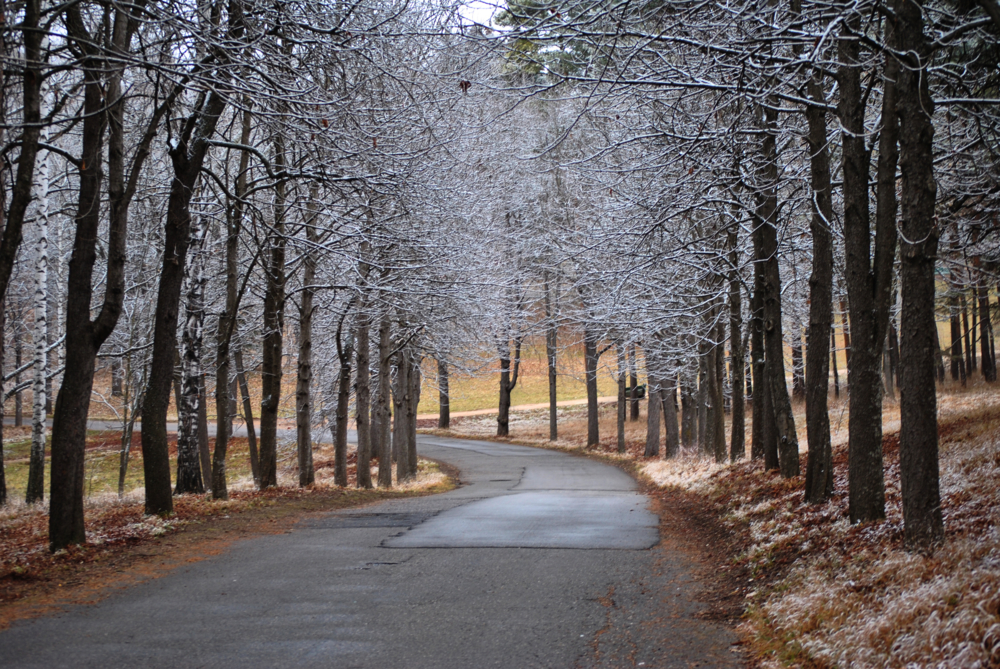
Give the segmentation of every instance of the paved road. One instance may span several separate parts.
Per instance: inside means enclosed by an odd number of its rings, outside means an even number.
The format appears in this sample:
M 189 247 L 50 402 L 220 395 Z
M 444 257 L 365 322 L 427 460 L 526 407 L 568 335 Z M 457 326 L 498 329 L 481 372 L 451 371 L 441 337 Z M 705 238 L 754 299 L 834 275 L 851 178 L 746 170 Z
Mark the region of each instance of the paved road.
M 298 524 L 292 533 L 244 540 L 227 552 L 112 596 L 97 605 L 75 607 L 61 615 L 19 623 L 0 633 L 0 665 L 7 667 L 326 667 L 433 668 L 643 666 L 652 667 L 735 666 L 731 632 L 697 619 L 691 566 L 659 545 L 657 521 L 631 479 L 616 468 L 562 453 L 494 443 L 420 436 L 420 454 L 458 466 L 464 485 L 448 493 L 314 516 Z

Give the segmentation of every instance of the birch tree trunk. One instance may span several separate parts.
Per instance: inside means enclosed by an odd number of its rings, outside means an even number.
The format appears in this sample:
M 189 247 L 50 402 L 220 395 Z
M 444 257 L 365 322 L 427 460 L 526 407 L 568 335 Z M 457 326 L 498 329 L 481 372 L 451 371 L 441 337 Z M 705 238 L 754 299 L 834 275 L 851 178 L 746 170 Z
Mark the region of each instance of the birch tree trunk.
M 199 410 L 201 406 L 201 380 L 202 374 L 201 355 L 203 340 L 204 310 L 204 258 L 203 249 L 208 225 L 203 217 L 198 217 L 192 225 L 188 251 L 190 258 L 186 280 L 185 321 L 181 345 L 181 393 L 178 408 L 177 475 L 175 494 L 201 494 L 205 492 L 200 463 L 199 422 Z
M 545 294 L 544 298 L 546 322 L 546 352 L 549 398 L 549 441 L 554 441 L 558 440 L 557 401 L 557 347 L 558 325 L 556 321 L 555 306 L 551 297 L 548 274 L 546 272 L 544 288 Z
M 26 497 L 26 503 L 31 504 L 42 501 L 44 490 L 44 471 L 46 436 L 46 378 L 48 370 L 48 323 L 47 316 L 48 280 L 48 246 L 50 207 L 49 178 L 50 152 L 44 151 L 38 168 L 37 185 L 40 196 L 36 225 L 37 235 L 34 307 L 34 328 L 33 339 L 35 343 L 33 393 L 32 437 Z M 48 142 L 48 128 L 43 131 L 43 141 Z

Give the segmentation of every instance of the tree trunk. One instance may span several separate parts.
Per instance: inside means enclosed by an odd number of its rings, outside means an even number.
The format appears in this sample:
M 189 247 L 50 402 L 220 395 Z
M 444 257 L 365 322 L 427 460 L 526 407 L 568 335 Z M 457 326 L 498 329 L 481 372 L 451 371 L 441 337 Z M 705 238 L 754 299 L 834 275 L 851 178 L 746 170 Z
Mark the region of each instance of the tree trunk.
M 591 327 L 585 325 L 584 336 L 585 380 L 587 395 L 587 447 L 591 448 L 599 445 L 598 391 L 597 386 L 597 374 L 598 356 L 597 351 L 598 339 Z
M 132 163 L 132 179 L 126 188 L 123 129 L 124 105 L 119 70 L 109 73 L 105 87 L 101 85 L 102 64 L 95 63 L 85 71 L 83 138 L 74 248 L 69 264 L 67 286 L 65 360 L 63 378 L 56 401 L 52 427 L 49 526 L 50 549 L 54 551 L 85 540 L 83 505 L 84 461 L 86 429 L 97 352 L 114 328 L 121 313 L 124 295 L 125 244 L 129 203 L 145 158 L 141 144 Z M 97 317 L 91 321 L 93 268 L 96 261 L 96 244 L 100 227 L 101 160 L 105 119 L 108 131 L 108 225 L 105 248 L 106 260 L 104 300 Z M 135 22 L 120 11 L 115 16 L 112 41 L 118 51 L 127 45 Z M 88 43 L 89 35 L 80 36 L 78 28 L 82 23 L 76 6 L 67 10 L 75 41 Z M 165 461 L 165 498 L 170 503 L 169 461 Z M 169 396 L 170 373 L 165 376 Z M 37 3 L 31 1 L 28 8 L 37 8 Z M 5 229 L 4 243 L 6 251 L 7 233 Z
M 48 244 L 50 209 L 49 174 L 51 154 L 45 150 L 39 165 L 37 180 L 40 196 L 36 225 L 38 237 L 36 252 L 34 308 L 34 335 L 35 351 L 34 360 L 32 436 L 26 497 L 26 503 L 31 504 L 42 501 L 44 493 L 44 475 L 46 436 L 46 379 L 49 368 L 47 351 L 48 343 L 47 299 L 48 293 Z M 44 141 L 48 141 L 48 129 L 44 133 Z M 0 394 L 4 390 L 0 383 Z
M 439 394 L 439 414 L 438 427 L 441 429 L 449 429 L 450 425 L 450 405 L 448 363 L 443 359 L 439 359 L 437 363 Z
M 928 90 L 927 67 L 932 48 L 924 34 L 922 8 L 918 3 L 901 0 L 895 3 L 899 48 L 907 56 L 919 58 L 919 67 L 900 67 L 898 83 L 899 147 L 902 210 L 900 283 L 902 299 L 901 322 L 901 395 L 900 464 L 905 540 L 909 546 L 926 547 L 944 539 L 938 472 L 938 434 L 935 381 L 936 325 L 934 311 L 935 283 L 934 270 L 938 239 L 935 216 L 936 185 L 933 174 L 933 102 Z
M 846 274 L 851 338 L 858 346 L 852 347 L 848 365 L 849 401 L 849 514 L 852 523 L 880 520 L 885 517 L 885 502 L 882 445 L 882 389 L 880 365 L 883 341 L 887 326 L 896 230 L 895 178 L 897 157 L 896 146 L 898 131 L 895 113 L 895 85 L 899 65 L 894 58 L 886 58 L 883 80 L 883 100 L 877 180 L 877 203 L 874 260 L 872 256 L 868 187 L 870 155 L 865 145 L 864 106 L 862 102 L 860 49 L 857 37 L 861 28 L 861 16 L 852 11 L 843 25 L 843 33 L 838 43 L 840 65 L 837 75 L 840 91 L 838 111 L 843 129 L 842 148 Z
M 744 394 L 745 382 L 744 376 L 745 364 L 742 336 L 742 304 L 739 269 L 738 222 L 734 222 L 727 231 L 727 245 L 729 253 L 729 291 L 728 295 L 730 312 L 729 316 L 730 338 L 729 336 L 731 378 L 730 382 L 732 395 L 732 417 L 730 449 L 730 458 L 733 463 L 744 457 L 746 449 L 745 436 L 745 415 L 746 403 Z
M 370 379 L 369 340 L 369 319 L 365 310 L 366 306 L 362 301 L 357 322 L 356 366 L 356 421 L 357 443 L 357 487 L 368 489 L 373 488 L 370 465 L 371 459 L 370 421 Z
M 208 428 L 207 411 L 207 396 L 206 377 L 203 371 L 199 378 L 199 406 L 197 418 L 197 428 L 198 444 L 201 466 L 202 478 L 203 482 L 211 482 L 211 457 Z
M 202 372 L 201 357 L 204 317 L 204 256 L 203 249 L 207 228 L 206 221 L 200 216 L 191 227 L 188 251 L 190 258 L 185 279 L 186 291 L 185 320 L 182 337 L 180 400 L 177 407 L 178 421 L 178 441 L 177 474 L 175 494 L 195 493 L 200 495 L 205 491 L 199 459 L 198 417 L 201 403 L 200 389 Z
M 646 443 L 644 457 L 653 457 L 659 455 L 660 447 L 660 418 L 663 410 L 661 399 L 662 392 L 660 383 L 649 371 L 650 364 L 647 356 L 647 430 Z
M 672 458 L 678 455 L 680 447 L 677 418 L 677 405 L 676 394 L 677 376 L 675 371 L 669 375 L 665 383 L 661 382 L 661 403 L 664 415 L 664 424 L 666 433 L 664 454 L 664 458 Z
M 312 322 L 314 308 L 313 304 L 315 289 L 316 258 L 314 249 L 318 241 L 318 235 L 316 231 L 316 207 L 317 190 L 314 184 L 310 187 L 309 206 L 309 219 L 305 226 L 306 242 L 309 249 L 304 259 L 302 278 L 302 291 L 299 308 L 299 330 L 296 385 L 296 438 L 299 487 L 311 486 L 315 481 L 311 427 L 313 410 L 312 395 L 313 368 L 312 361 Z
M 975 353 L 969 325 L 968 310 L 964 289 L 959 290 L 959 297 L 961 308 L 966 368 L 966 376 L 971 377 L 976 368 Z
M 793 375 L 793 397 L 797 399 L 804 399 L 805 393 L 805 367 L 801 335 L 796 326 L 797 336 L 793 337 L 791 344 Z
M 391 322 L 387 317 L 383 317 L 379 326 L 378 355 L 378 383 L 373 424 L 373 431 L 377 440 L 379 462 L 378 483 L 379 487 L 388 489 L 392 487 L 392 469 L 390 429 L 391 425 L 390 406 L 390 385 Z
M 236 412 L 236 389 L 231 381 L 230 360 L 231 342 L 235 330 L 239 297 L 238 290 L 239 266 L 239 238 L 242 227 L 244 200 L 247 188 L 247 170 L 249 163 L 249 151 L 243 151 L 240 155 L 239 168 L 235 185 L 235 197 L 226 210 L 226 295 L 225 310 L 219 315 L 216 342 L 216 395 L 217 421 L 215 446 L 213 454 L 211 487 L 213 498 L 221 500 L 228 499 L 226 464 L 229 439 L 232 435 L 232 422 Z M 245 146 L 249 144 L 252 118 L 248 100 L 244 98 L 245 108 L 243 112 L 240 143 Z M 253 435 L 251 457 L 253 477 L 255 484 L 259 481 L 259 475 L 255 436 L 252 421 L 252 412 L 248 410 L 248 435 Z
M 4 408 L 3 398 L 5 393 L 5 384 L 3 381 L 3 374 L 0 372 L 0 507 L 5 506 L 7 502 L 7 491 L 3 447 L 3 438 Z M 5 325 L 5 311 L 3 307 L 3 300 L 0 298 L 0 333 L 3 332 Z M 0 370 L 2 370 L 5 353 L 4 337 L 0 336 Z
M 417 415 L 417 410 L 419 403 L 422 377 L 421 372 L 421 361 L 420 357 L 414 357 L 410 374 L 410 390 L 408 394 L 406 406 L 407 443 L 408 455 L 407 460 L 409 477 L 414 480 L 417 474 L 418 462 L 416 439 Z
M 725 326 L 721 317 L 722 313 L 722 304 L 721 299 L 716 309 L 716 316 L 717 320 L 715 340 L 715 361 L 713 391 L 714 389 L 713 408 L 713 443 L 716 462 L 721 464 L 725 462 L 727 457 L 725 425 L 724 383 L 725 379 L 724 345 L 725 337 Z
M 626 385 L 627 371 L 627 365 L 625 347 L 620 344 L 616 344 L 617 369 L 617 379 L 618 399 L 616 407 L 617 423 L 617 434 L 616 445 L 618 453 L 625 453 L 626 449 L 625 430 L 625 426 L 627 403 Z
M 630 417 L 631 422 L 635 422 L 639 420 L 640 410 L 640 404 L 638 396 L 638 382 L 635 344 L 630 344 L 628 348 L 629 391 Z
M 556 441 L 558 437 L 557 412 L 557 347 L 558 325 L 556 318 L 555 309 L 551 298 L 548 275 L 546 272 L 544 285 L 545 295 L 546 337 L 546 353 L 548 377 L 549 403 L 549 441 Z
M 840 382 L 837 357 L 837 350 L 835 338 L 835 330 L 833 325 L 831 325 L 830 339 L 831 355 L 831 361 L 834 384 L 834 391 L 835 397 L 839 399 L 840 395 Z
M 253 479 L 258 486 L 260 480 L 259 457 L 257 446 L 256 433 L 252 408 L 252 401 L 244 366 L 241 347 L 237 346 L 233 353 L 233 359 L 235 364 L 237 381 L 242 399 L 245 422 L 248 436 L 249 457 Z
M 173 172 L 167 206 L 164 247 L 155 314 L 152 353 L 149 379 L 142 410 L 142 446 L 146 497 L 145 506 L 146 513 L 160 515 L 172 512 L 170 469 L 167 439 L 166 419 L 170 396 L 171 369 L 174 361 L 180 297 L 191 227 L 190 202 L 209 147 L 209 143 L 225 105 L 225 100 L 218 91 L 207 95 L 203 106 L 194 111 L 170 150 Z
M 960 380 L 963 387 L 966 386 L 967 380 L 965 361 L 963 353 L 962 343 L 961 326 L 959 318 L 958 299 L 953 287 L 951 296 L 949 297 L 950 317 L 951 349 L 951 375 L 953 380 Z
M 699 352 L 698 361 L 699 367 L 698 378 L 696 423 L 697 427 L 697 441 L 700 451 L 703 455 L 710 456 L 714 453 L 708 442 L 708 408 L 710 403 L 709 380 L 709 365 L 714 366 L 714 358 L 709 359 L 714 349 L 703 340 L 699 345 Z
M 408 460 L 409 456 L 408 441 L 408 431 L 406 421 L 406 407 L 411 386 L 410 377 L 411 370 L 410 355 L 409 350 L 405 348 L 397 354 L 396 365 L 397 369 L 393 385 L 392 397 L 393 401 L 393 449 L 396 455 L 396 478 L 399 483 L 408 480 L 410 467 Z
M 264 301 L 263 326 L 264 333 L 262 349 L 262 389 L 260 439 L 260 489 L 278 485 L 277 474 L 277 426 L 281 395 L 282 363 L 285 286 L 285 252 L 286 242 L 284 232 L 286 209 L 285 182 L 279 181 L 275 187 L 274 204 L 274 222 L 272 232 L 269 237 L 270 256 L 266 272 L 266 284 Z M 285 146 L 283 137 L 279 134 L 274 139 L 274 166 L 280 172 L 285 166 Z
M 765 455 L 770 452 L 774 439 L 773 415 L 766 400 L 764 369 L 765 364 L 761 297 L 763 289 L 763 281 L 762 264 L 754 262 L 754 291 L 751 297 L 750 334 L 751 356 L 751 371 L 753 390 L 751 397 L 752 407 L 751 459 L 765 459 L 765 467 L 771 470 L 772 466 Z M 777 465 L 776 460 L 773 465 Z
M 344 487 L 348 486 L 347 459 L 347 441 L 349 414 L 349 405 L 355 332 L 353 326 L 348 333 L 344 344 L 340 345 L 341 333 L 339 328 L 336 334 L 340 364 L 336 398 L 336 427 L 334 443 L 334 481 L 337 486 Z
M 848 373 L 848 391 L 849 389 L 849 372 L 851 360 L 851 352 L 852 348 L 851 343 L 849 307 L 844 299 L 840 299 L 840 306 L 842 333 L 844 342 L 845 362 Z
M 823 85 L 818 72 L 809 77 L 808 90 L 810 98 L 815 104 L 807 106 L 806 113 L 809 129 L 807 141 L 811 159 L 811 175 L 813 208 L 810 226 L 813 254 L 810 280 L 809 315 L 809 331 L 807 337 L 805 392 L 808 451 L 805 497 L 808 502 L 819 503 L 832 496 L 834 486 L 828 400 L 829 388 L 829 366 L 831 357 L 828 353 L 832 339 L 833 241 L 831 232 L 833 217 L 831 174 L 828 149 L 828 136 Z
M 497 436 L 504 437 L 509 435 L 509 412 L 511 404 L 511 394 L 517 383 L 520 360 L 521 344 L 521 338 L 516 338 L 515 343 L 515 349 L 512 369 L 511 364 L 509 343 L 506 339 L 498 341 L 498 349 L 501 367 L 500 380 L 500 391 Z
M 754 247 L 756 262 L 762 265 L 762 289 L 761 298 L 765 355 L 764 371 L 773 413 L 780 471 L 783 477 L 788 478 L 800 474 L 797 436 L 785 378 L 784 361 L 784 345 L 782 331 L 781 284 L 778 260 L 777 227 L 777 189 L 778 173 L 776 137 L 777 133 L 777 111 L 772 102 L 764 110 L 764 134 L 761 148 L 763 160 L 760 170 L 761 188 L 758 192 L 757 224 L 753 232 Z
M 988 290 L 985 283 L 981 281 L 978 290 L 980 321 L 980 333 L 982 365 L 982 369 L 984 380 L 991 383 L 996 381 L 997 377 L 995 361 L 992 356 L 990 344 L 991 344 L 989 297 Z

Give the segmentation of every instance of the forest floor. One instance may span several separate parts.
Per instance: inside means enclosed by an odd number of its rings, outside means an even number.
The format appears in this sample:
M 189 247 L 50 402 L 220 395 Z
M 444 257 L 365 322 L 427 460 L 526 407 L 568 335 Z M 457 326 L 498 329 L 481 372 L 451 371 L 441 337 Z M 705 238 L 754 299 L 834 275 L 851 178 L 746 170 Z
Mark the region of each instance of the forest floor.
M 213 501 L 210 495 L 183 495 L 174 497 L 174 513 L 167 517 L 147 516 L 143 513 L 142 464 L 137 432 L 126 480 L 126 493 L 121 498 L 117 495 L 120 434 L 99 432 L 89 434 L 85 463 L 87 495 L 85 499 L 87 543 L 54 553 L 48 551 L 48 488 L 45 503 L 27 506 L 22 497 L 27 476 L 27 442 L 31 435 L 6 428 L 7 479 L 10 502 L 0 509 L 0 630 L 17 620 L 48 614 L 68 605 L 96 601 L 121 588 L 165 575 L 177 567 L 215 555 L 240 538 L 260 534 L 284 532 L 309 513 L 361 506 L 384 500 L 443 492 L 454 487 L 453 478 L 434 462 L 420 460 L 417 480 L 390 489 L 360 490 L 356 486 L 356 458 L 348 458 L 349 488 L 338 488 L 333 485 L 333 445 L 317 444 L 314 453 L 317 483 L 309 488 L 297 488 L 293 444 L 283 444 L 279 451 L 279 487 L 258 492 L 250 475 L 247 439 L 235 439 L 230 443 L 229 500 Z M 170 440 L 172 468 L 176 467 L 176 436 Z
M 495 438 L 495 416 L 453 418 L 451 430 L 438 430 L 427 420 L 423 431 L 448 436 L 469 436 L 576 452 L 619 464 L 643 481 L 661 518 L 664 540 L 678 541 L 700 556 L 706 588 L 702 596 L 711 606 L 709 615 L 734 623 L 753 663 L 766 667 L 905 667 L 910 666 L 977 667 L 1000 666 L 1000 468 L 1000 393 L 995 388 L 974 384 L 967 388 L 950 387 L 938 394 L 942 505 L 947 541 L 930 554 L 911 553 L 903 548 L 899 471 L 899 405 L 888 400 L 883 418 L 887 508 L 886 521 L 851 526 L 847 514 L 846 406 L 831 397 L 836 493 L 829 502 L 818 505 L 804 503 L 804 475 L 786 480 L 751 461 L 719 465 L 690 451 L 673 460 L 643 457 L 646 419 L 626 423 L 627 453 L 615 452 L 615 406 L 602 408 L 600 447 L 587 450 L 585 409 L 560 409 L 558 442 L 548 442 L 548 411 L 522 412 L 512 415 L 510 439 Z M 795 408 L 805 472 L 804 405 Z

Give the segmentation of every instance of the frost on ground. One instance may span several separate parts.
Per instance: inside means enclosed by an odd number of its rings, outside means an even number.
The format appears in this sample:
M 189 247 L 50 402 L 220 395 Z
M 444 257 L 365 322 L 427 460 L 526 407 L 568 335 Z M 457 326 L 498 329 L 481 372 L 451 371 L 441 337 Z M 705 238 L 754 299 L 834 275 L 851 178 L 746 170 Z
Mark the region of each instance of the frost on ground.
M 847 520 L 847 418 L 842 405 L 832 410 L 836 495 L 823 505 L 806 505 L 803 499 L 804 476 L 785 480 L 773 472 L 765 472 L 759 462 L 720 465 L 691 453 L 671 460 L 641 458 L 645 424 L 627 423 L 628 454 L 614 456 L 614 413 L 601 420 L 601 454 L 638 460 L 643 473 L 658 485 L 692 492 L 709 499 L 725 522 L 747 540 L 740 556 L 752 575 L 747 613 L 739 630 L 762 666 L 897 667 L 1000 667 L 1000 393 L 974 390 L 939 395 L 941 489 L 947 541 L 931 555 L 913 554 L 903 549 L 899 470 L 899 405 L 887 403 L 884 417 L 887 517 L 884 522 L 852 527 Z M 576 411 L 560 422 L 560 442 L 548 443 L 547 412 L 513 414 L 510 441 L 580 450 L 585 441 L 585 422 Z M 451 434 L 495 435 L 495 416 L 463 419 Z M 804 416 L 797 416 L 802 440 L 805 449 Z
M 745 463 L 716 470 L 702 466 L 703 475 L 668 473 L 664 480 L 691 490 L 708 492 L 733 527 L 749 527 L 749 541 L 742 559 L 748 562 L 756 578 L 768 584 L 751 594 L 749 612 L 740 629 L 766 667 L 797 665 L 851 667 L 1000 667 L 1000 505 L 1000 396 L 983 393 L 942 398 L 940 419 L 942 504 L 948 540 L 931 555 L 911 553 L 903 548 L 898 434 L 887 434 L 883 444 L 886 464 L 887 519 L 883 522 L 852 527 L 847 520 L 847 466 L 845 449 L 835 449 L 836 496 L 824 505 L 804 505 L 802 477 L 784 481 L 755 464 Z

